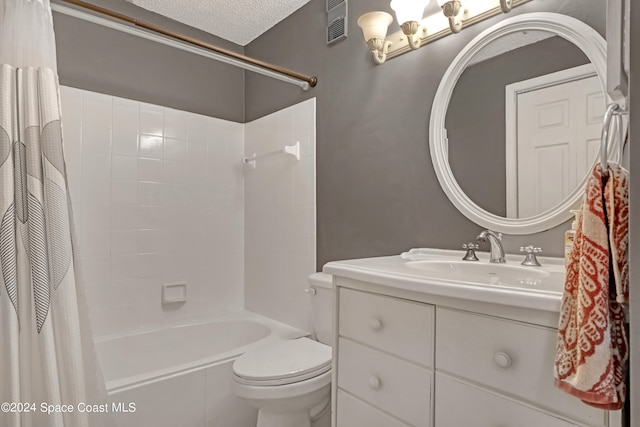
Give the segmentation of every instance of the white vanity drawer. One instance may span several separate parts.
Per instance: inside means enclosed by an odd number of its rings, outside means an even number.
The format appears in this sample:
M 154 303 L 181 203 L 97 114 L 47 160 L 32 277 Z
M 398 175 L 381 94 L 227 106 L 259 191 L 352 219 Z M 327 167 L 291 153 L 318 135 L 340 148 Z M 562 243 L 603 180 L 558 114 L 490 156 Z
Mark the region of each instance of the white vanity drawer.
M 434 306 L 415 302 L 348 289 L 340 288 L 339 301 L 339 334 L 423 365 L 429 367 L 433 367 L 433 344 Z
M 483 427 L 575 427 L 575 425 L 493 394 L 457 381 L 438 373 L 436 373 L 436 389 L 437 395 L 435 411 L 435 427 L 460 427 L 464 426 Z
M 431 407 L 432 373 L 418 366 L 364 346 L 344 338 L 340 338 L 338 355 L 338 387 L 344 390 L 416 427 L 430 427 Z
M 406 424 L 398 420 L 341 390 L 338 390 L 337 397 L 337 427 L 406 427 L 410 427 Z
M 594 426 L 606 426 L 606 412 L 587 406 L 577 399 L 561 391 L 554 386 L 553 371 L 556 346 L 556 330 L 465 312 L 438 308 L 437 313 L 436 342 L 436 370 L 472 380 L 500 390 Z

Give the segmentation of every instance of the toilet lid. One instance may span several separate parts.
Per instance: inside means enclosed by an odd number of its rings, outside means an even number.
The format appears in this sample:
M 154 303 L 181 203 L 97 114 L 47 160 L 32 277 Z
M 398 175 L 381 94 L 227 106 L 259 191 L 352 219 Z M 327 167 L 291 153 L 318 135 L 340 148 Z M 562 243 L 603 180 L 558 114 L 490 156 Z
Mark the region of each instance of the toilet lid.
M 293 340 L 283 341 L 245 353 L 236 360 L 233 365 L 233 371 L 240 378 L 256 382 L 289 379 L 305 376 L 309 379 L 311 373 L 318 375 L 327 371 L 331 368 L 332 351 L 331 347 L 307 338 L 301 338 Z

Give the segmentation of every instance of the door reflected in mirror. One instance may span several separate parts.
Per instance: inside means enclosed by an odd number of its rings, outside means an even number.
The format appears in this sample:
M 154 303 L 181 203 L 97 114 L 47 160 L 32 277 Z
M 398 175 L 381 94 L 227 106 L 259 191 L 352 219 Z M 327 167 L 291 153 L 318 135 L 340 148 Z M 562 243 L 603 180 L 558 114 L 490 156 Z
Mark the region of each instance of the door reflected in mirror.
M 549 210 L 565 200 L 581 182 L 597 157 L 605 101 L 600 81 L 593 66 L 582 50 L 563 38 L 546 31 L 527 31 L 509 34 L 493 41 L 476 53 L 457 81 L 446 113 L 445 126 L 447 132 L 449 165 L 461 189 L 480 207 L 497 216 L 511 218 L 528 218 Z

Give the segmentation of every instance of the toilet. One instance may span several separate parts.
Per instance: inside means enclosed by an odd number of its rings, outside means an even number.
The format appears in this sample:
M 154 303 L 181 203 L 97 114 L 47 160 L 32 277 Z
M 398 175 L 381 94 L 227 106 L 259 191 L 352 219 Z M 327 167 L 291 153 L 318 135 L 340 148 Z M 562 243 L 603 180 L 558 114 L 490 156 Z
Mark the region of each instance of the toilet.
M 279 342 L 247 352 L 238 358 L 233 365 L 233 392 L 258 410 L 257 427 L 330 427 L 330 396 L 331 386 L 332 340 L 333 334 L 331 322 L 332 312 L 332 276 L 322 273 L 314 273 L 309 278 L 309 293 L 311 297 L 311 306 L 312 320 L 317 340 L 306 337 Z

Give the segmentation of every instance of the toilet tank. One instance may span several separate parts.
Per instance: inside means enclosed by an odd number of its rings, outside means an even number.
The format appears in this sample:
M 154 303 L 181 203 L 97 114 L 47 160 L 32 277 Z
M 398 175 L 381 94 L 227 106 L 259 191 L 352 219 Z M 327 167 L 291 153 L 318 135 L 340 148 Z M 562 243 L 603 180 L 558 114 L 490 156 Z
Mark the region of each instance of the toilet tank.
M 332 325 L 333 311 L 333 289 L 332 276 L 325 273 L 314 273 L 309 276 L 309 285 L 311 300 L 311 321 L 318 341 L 328 345 L 333 345 L 333 329 Z

